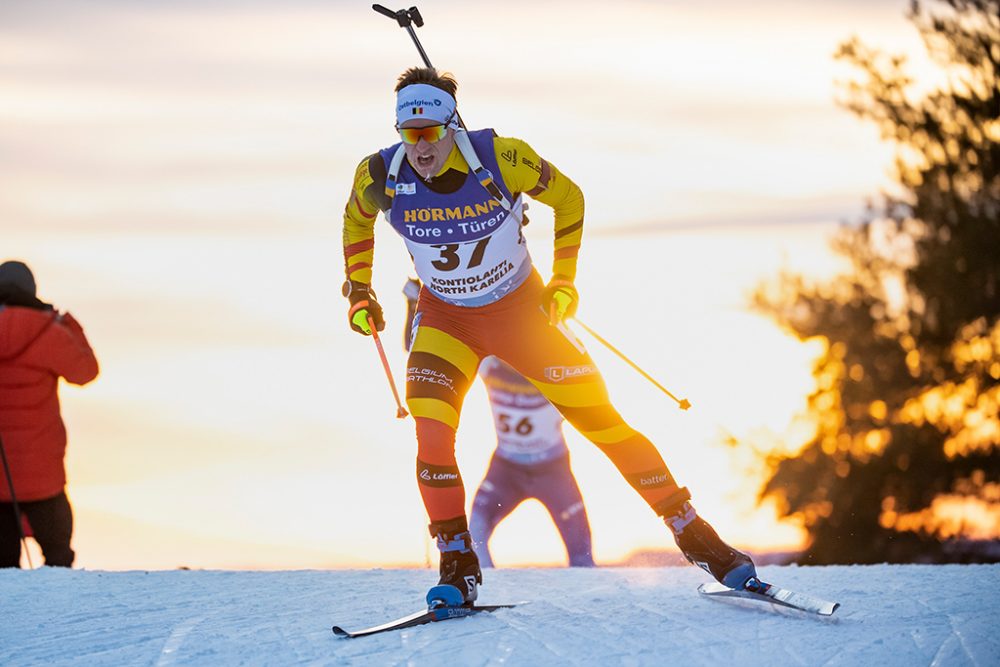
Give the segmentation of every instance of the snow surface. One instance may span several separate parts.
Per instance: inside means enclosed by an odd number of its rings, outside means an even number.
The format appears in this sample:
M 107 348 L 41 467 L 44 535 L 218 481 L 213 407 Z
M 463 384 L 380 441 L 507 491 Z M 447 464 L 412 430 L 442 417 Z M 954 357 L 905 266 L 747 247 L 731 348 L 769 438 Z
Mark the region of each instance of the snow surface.
M 761 568 L 762 577 L 784 587 L 841 602 L 842 607 L 829 619 L 781 610 L 770 605 L 705 599 L 695 589 L 707 577 L 694 567 L 566 569 L 512 569 L 487 571 L 480 603 L 527 601 L 514 609 L 358 639 L 339 639 L 329 630 L 333 623 L 356 630 L 420 609 L 426 589 L 437 581 L 429 570 L 309 571 L 275 572 L 219 571 L 112 572 L 50 569 L 0 571 L 0 665 L 458 665 L 879 665 L 1000 665 L 1000 565 L 830 567 L 769 566 Z

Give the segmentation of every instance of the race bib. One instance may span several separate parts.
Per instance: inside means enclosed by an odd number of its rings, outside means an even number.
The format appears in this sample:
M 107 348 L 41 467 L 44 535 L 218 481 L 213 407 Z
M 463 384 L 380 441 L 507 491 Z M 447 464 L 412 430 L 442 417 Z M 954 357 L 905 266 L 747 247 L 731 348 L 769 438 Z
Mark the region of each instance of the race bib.
M 430 242 L 404 237 L 407 248 L 413 259 L 415 271 L 427 289 L 443 300 L 461 305 L 483 305 L 497 300 L 523 281 L 525 270 L 530 270 L 530 259 L 521 229 L 521 201 L 519 197 L 510 213 L 498 206 L 487 219 L 452 223 L 456 233 L 467 239 L 459 242 L 448 242 L 447 232 L 435 236 Z
M 528 408 L 494 405 L 493 410 L 498 441 L 498 447 L 503 455 L 512 460 L 524 459 L 525 463 L 557 449 L 565 448 L 561 430 L 562 416 L 551 404 L 546 403 L 540 407 Z

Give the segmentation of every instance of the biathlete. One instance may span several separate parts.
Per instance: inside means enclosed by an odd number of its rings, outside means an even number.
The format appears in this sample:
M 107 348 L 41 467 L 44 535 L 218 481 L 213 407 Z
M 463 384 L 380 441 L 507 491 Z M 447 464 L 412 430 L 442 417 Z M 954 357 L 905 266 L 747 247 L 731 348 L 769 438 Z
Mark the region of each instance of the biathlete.
M 559 531 L 571 567 L 594 567 L 591 532 L 583 499 L 570 465 L 569 451 L 562 431 L 563 417 L 530 382 L 497 357 L 487 356 L 480 364 L 478 374 L 485 384 L 496 431 L 497 444 L 487 472 L 474 497 L 469 522 L 469 532 L 481 567 L 494 567 L 489 541 L 496 527 L 524 501 L 533 498 L 542 503 Z M 404 331 L 404 347 L 409 352 L 412 332 L 420 321 L 416 311 L 421 282 L 410 279 L 402 290 L 407 299 L 407 319 Z
M 476 599 L 482 575 L 465 514 L 465 489 L 455 456 L 455 435 L 464 398 L 484 356 L 497 356 L 530 381 L 580 433 L 602 450 L 653 511 L 663 518 L 684 555 L 728 587 L 740 588 L 757 573 L 749 556 L 727 545 L 693 509 L 687 488 L 679 486 L 651 441 L 629 426 L 610 403 L 605 383 L 589 355 L 560 328 L 563 319 L 574 314 L 578 298 L 574 282 L 583 227 L 584 199 L 580 188 L 521 139 L 499 137 L 491 128 L 467 132 L 458 122 L 455 79 L 432 68 L 413 68 L 401 74 L 396 86 L 396 127 L 401 141 L 368 157 L 359 164 L 345 211 L 343 233 L 349 325 L 366 336 L 384 327 L 383 313 L 371 289 L 375 221 L 380 210 L 405 243 L 422 284 L 417 307 L 419 317 L 406 370 L 406 401 L 415 423 L 417 443 L 416 478 L 440 554 L 439 583 L 458 587 L 469 605 Z M 553 208 L 555 220 L 555 249 L 551 281 L 545 284 L 535 269 L 521 231 L 524 195 Z

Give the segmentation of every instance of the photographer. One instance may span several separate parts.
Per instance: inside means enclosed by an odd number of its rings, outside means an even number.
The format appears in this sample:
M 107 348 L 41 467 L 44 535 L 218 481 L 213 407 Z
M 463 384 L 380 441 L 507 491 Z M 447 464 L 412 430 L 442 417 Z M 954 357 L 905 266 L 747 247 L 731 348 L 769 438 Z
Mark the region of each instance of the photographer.
M 0 265 L 0 440 L 6 469 L 0 483 L 0 567 L 19 567 L 21 552 L 22 526 L 18 522 L 22 514 L 43 553 L 46 565 L 71 567 L 75 555 L 70 546 L 73 524 L 72 510 L 65 492 L 66 480 L 64 461 L 67 437 L 60 411 L 58 385 L 60 377 L 76 385 L 86 384 L 98 376 L 98 363 L 81 327 L 69 313 L 61 313 L 37 298 L 34 275 L 22 261 L 7 261 Z

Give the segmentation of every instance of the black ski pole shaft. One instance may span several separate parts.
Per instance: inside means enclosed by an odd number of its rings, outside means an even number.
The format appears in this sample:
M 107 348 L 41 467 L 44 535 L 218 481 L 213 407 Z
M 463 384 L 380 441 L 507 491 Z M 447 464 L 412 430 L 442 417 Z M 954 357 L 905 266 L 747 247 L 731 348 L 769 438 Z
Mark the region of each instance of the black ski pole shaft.
M 10 492 L 13 510 L 18 533 L 26 555 L 30 569 L 33 569 L 29 550 L 28 552 L 26 537 L 24 533 L 20 510 L 16 495 L 12 477 L 3 442 L 2 437 L 0 437 L 0 458 L 2 461 L 8 486 Z
M 429 68 L 433 67 L 427 55 L 417 37 L 412 25 L 407 25 L 405 27 L 414 43 L 425 65 Z
M 691 406 L 690 402 L 686 399 L 679 399 L 671 392 L 662 385 L 623 353 L 587 325 L 575 317 L 574 321 L 582 327 L 593 337 L 644 377 L 647 380 L 668 396 L 675 401 L 682 410 L 688 410 Z

